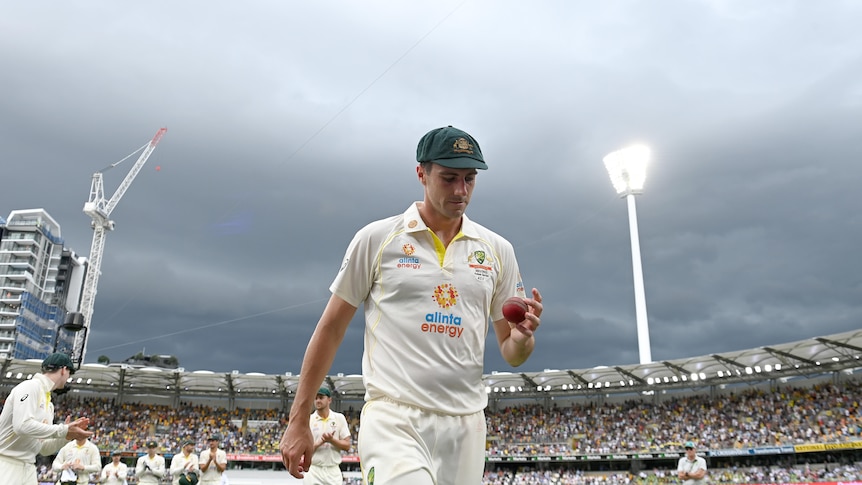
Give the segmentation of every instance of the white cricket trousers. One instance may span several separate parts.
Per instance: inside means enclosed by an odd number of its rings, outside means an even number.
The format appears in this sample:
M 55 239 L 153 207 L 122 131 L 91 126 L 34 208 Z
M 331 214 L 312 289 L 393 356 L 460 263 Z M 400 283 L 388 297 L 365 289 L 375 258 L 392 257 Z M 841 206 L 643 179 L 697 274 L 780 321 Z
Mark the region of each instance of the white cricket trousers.
M 343 481 L 343 475 L 339 466 L 326 466 L 314 465 L 312 464 L 308 472 L 304 472 L 303 485 L 342 485 Z
M 484 411 L 462 416 L 441 414 L 382 399 L 367 402 L 362 409 L 357 447 L 360 458 L 364 484 L 393 485 L 482 485 L 485 461 L 486 425 Z
M 3 485 L 38 485 L 36 468 L 34 463 L 26 463 L 22 461 L 0 456 L 0 479 Z

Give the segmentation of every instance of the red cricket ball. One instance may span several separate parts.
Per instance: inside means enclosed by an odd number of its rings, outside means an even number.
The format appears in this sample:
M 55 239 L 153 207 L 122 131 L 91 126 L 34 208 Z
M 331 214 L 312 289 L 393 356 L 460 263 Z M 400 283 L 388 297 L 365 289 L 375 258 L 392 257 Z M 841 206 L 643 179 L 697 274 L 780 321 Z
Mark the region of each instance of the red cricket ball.
M 525 314 L 528 308 L 521 297 L 511 297 L 504 302 L 502 309 L 503 314 L 507 321 L 518 324 L 525 320 Z

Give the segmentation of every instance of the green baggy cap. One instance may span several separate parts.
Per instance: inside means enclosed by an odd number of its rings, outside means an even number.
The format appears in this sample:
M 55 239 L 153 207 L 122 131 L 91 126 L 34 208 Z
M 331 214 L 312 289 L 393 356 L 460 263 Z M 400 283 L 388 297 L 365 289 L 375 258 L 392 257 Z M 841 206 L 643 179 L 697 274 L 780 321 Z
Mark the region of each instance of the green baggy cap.
M 485 170 L 487 166 L 485 162 L 479 145 L 473 137 L 467 133 L 450 125 L 432 130 L 424 135 L 417 146 L 417 162 L 432 162 L 445 167 L 459 169 L 471 168 Z

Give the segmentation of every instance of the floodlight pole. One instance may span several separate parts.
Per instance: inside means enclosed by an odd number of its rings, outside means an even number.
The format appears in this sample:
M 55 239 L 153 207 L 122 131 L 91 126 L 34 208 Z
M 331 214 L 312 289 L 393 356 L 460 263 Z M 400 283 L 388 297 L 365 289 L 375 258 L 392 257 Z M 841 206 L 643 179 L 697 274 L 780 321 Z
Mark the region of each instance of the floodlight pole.
M 639 355 L 641 364 L 646 364 L 652 362 L 644 283 L 643 279 L 642 264 L 640 250 L 635 197 L 633 193 L 629 192 L 626 196 L 628 209 L 631 244 L 634 288 Z
M 638 231 L 635 195 L 642 192 L 646 175 L 645 171 L 650 155 L 650 151 L 646 146 L 636 145 L 607 154 L 603 159 L 612 183 L 619 196 L 626 198 L 629 218 L 636 314 L 636 319 L 640 364 L 647 364 L 652 362 L 645 294 Z

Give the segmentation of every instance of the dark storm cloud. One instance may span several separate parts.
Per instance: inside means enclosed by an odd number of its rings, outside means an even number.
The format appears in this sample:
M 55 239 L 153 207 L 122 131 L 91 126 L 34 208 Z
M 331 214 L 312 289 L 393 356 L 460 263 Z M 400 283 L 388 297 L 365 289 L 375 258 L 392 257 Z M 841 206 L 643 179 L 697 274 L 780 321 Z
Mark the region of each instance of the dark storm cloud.
M 91 174 L 131 153 L 165 124 L 170 129 L 113 214 L 118 227 L 107 239 L 87 361 L 104 354 L 118 361 L 139 351 L 177 355 L 185 369 L 296 374 L 349 239 L 365 223 L 402 211 L 422 194 L 414 172 L 415 143 L 427 129 L 451 123 L 478 138 L 491 170 L 481 173 L 469 215 L 514 243 L 526 286 L 541 289 L 547 301 L 537 352 L 522 368 L 536 371 L 638 362 L 626 203 L 614 194 L 600 159 L 632 141 L 651 145 L 654 156 L 644 193 L 637 201 L 653 359 L 673 359 L 791 341 L 859 328 L 862 263 L 854 254 L 862 235 L 858 203 L 862 138 L 860 131 L 862 38 L 855 31 L 861 7 L 851 2 L 674 2 L 658 8 L 650 2 L 454 2 L 420 5 L 380 1 L 302 5 L 151 2 L 145 5 L 98 3 L 82 7 L 55 6 L 49 14 L 27 3 L 10 6 L 0 22 L 1 89 L 0 148 L 0 213 L 43 206 L 60 223 L 68 246 L 87 256 L 92 235 L 83 209 Z M 331 372 L 359 373 L 363 322 L 355 318 Z M 105 173 L 107 191 L 114 192 L 136 157 Z M 486 370 L 509 370 L 489 334 Z

